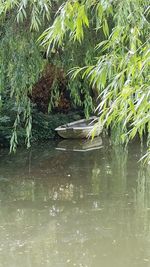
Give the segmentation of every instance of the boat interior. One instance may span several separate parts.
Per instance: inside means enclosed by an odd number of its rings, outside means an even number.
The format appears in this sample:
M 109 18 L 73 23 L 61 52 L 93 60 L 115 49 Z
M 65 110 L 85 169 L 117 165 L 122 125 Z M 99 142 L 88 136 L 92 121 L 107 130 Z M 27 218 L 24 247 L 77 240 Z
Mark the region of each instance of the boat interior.
M 78 122 L 70 123 L 63 125 L 62 128 L 66 128 L 81 127 L 82 128 L 83 126 L 83 128 L 88 126 L 92 126 L 99 121 L 98 120 L 97 118 L 95 119 L 91 118 L 93 119 L 83 120 Z

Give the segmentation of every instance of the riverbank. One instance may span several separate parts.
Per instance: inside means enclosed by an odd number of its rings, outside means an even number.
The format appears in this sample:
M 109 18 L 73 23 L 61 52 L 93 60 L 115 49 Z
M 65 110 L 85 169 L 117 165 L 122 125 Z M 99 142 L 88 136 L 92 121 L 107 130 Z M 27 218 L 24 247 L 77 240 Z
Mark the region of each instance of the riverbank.
M 40 142 L 44 142 L 50 140 L 58 139 L 59 137 L 55 131 L 56 130 L 54 129 L 60 125 L 68 123 L 82 118 L 83 116 L 82 112 L 72 111 L 71 111 L 67 113 L 59 113 L 45 114 L 41 112 L 36 112 L 32 114 L 32 132 L 31 143 Z M 0 124 L 1 131 L 0 132 L 0 147 L 9 147 L 10 141 L 11 136 L 13 127 L 12 126 L 12 122 L 8 120 L 7 120 Z M 23 125 L 20 125 L 17 130 L 17 136 L 19 145 L 23 145 L 25 143 L 26 133 L 24 128 Z

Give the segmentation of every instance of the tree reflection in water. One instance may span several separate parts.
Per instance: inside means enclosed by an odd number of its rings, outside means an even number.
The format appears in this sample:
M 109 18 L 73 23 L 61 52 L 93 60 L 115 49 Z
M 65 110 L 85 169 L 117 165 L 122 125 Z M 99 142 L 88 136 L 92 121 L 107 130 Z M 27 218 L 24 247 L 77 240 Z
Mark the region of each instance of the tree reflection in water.
M 30 266 L 34 267 L 81 266 L 95 267 L 138 266 L 138 267 L 149 266 L 150 254 L 150 238 L 149 234 L 150 220 L 150 170 L 142 166 L 137 161 L 140 156 L 136 143 L 127 151 L 120 147 L 113 148 L 109 145 L 105 145 L 100 149 L 84 153 L 69 151 L 59 151 L 55 150 L 55 144 L 50 147 L 46 144 L 44 148 L 36 148 L 29 152 L 20 150 L 15 156 L 8 156 L 5 151 L 1 153 L 0 174 L 0 267 L 10 267 Z

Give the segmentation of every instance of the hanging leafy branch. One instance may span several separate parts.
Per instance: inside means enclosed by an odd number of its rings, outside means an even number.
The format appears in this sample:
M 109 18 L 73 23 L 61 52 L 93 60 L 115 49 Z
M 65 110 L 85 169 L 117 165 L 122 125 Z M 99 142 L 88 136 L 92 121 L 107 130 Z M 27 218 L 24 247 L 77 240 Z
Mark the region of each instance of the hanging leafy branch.
M 0 59 L 2 64 L 0 66 L 0 86 L 1 104 L 3 108 L 10 97 L 14 104 L 13 108 L 13 112 L 16 113 L 16 118 L 14 121 L 12 131 L 12 136 L 10 142 L 10 150 L 15 152 L 18 142 L 17 133 L 19 126 L 24 126 L 26 133 L 26 143 L 29 148 L 30 144 L 31 132 L 32 124 L 31 107 L 30 98 L 28 97 L 32 90 L 33 85 L 37 82 L 44 65 L 44 62 L 40 52 L 38 44 L 35 44 L 36 36 L 37 35 L 25 33 L 22 29 L 15 29 L 13 24 L 9 21 L 5 24 L 6 32 L 3 31 L 3 35 L 1 39 L 0 46 Z
M 41 36 L 42 44 L 47 46 L 49 52 L 51 48 L 62 45 L 65 47 L 66 40 L 73 41 L 84 42 L 84 36 L 85 28 L 91 28 L 99 34 L 102 32 L 105 37 L 104 40 L 99 40 L 95 49 L 99 50 L 95 65 L 88 65 L 84 67 L 74 67 L 72 77 L 73 78 L 82 73 L 82 78 L 89 78 L 89 84 L 96 86 L 99 92 L 99 104 L 97 108 L 99 112 L 101 122 L 108 127 L 114 128 L 116 125 L 120 125 L 121 131 L 120 142 L 127 141 L 135 136 L 137 132 L 142 139 L 145 132 L 147 132 L 147 139 L 148 147 L 150 143 L 150 75 L 149 71 L 150 67 L 150 35 L 149 37 L 150 24 L 149 20 L 150 16 L 150 6 L 148 0 L 127 0 L 126 2 L 117 0 L 113 1 L 108 0 L 102 1 L 87 0 L 83 1 L 68 1 L 58 10 L 57 15 L 52 26 L 47 29 Z
M 51 1 L 47 0 L 38 1 L 22 0 L 14 0 L 12 1 L 9 0 L 5 1 L 0 1 L 0 17 L 1 21 L 0 32 L 1 36 L 0 47 L 0 102 L 1 109 L 6 103 L 10 96 L 14 104 L 13 110 L 16 114 L 16 118 L 13 125 L 10 143 L 10 149 L 15 151 L 18 143 L 17 133 L 20 126 L 24 125 L 26 133 L 26 141 L 28 148 L 30 145 L 32 122 L 30 97 L 28 97 L 32 90 L 33 85 L 37 82 L 43 68 L 44 62 L 40 52 L 40 48 L 36 41 L 37 37 L 36 32 L 40 30 L 50 18 L 51 10 Z
M 46 28 L 47 22 L 52 23 L 55 16 L 55 11 L 58 7 L 62 8 L 61 4 L 63 1 L 38 1 L 24 1 L 0 1 L 1 35 L 0 48 L 1 46 L 0 59 L 1 64 L 0 69 L 0 104 L 4 106 L 3 110 L 5 110 L 7 100 L 9 96 L 14 105 L 13 110 L 16 114 L 16 118 L 13 117 L 14 123 L 13 122 L 12 136 L 10 146 L 10 150 L 15 150 L 18 142 L 18 134 L 20 127 L 24 127 L 26 130 L 27 144 L 30 145 L 32 122 L 32 118 L 31 114 L 32 110 L 32 104 L 29 97 L 32 93 L 32 89 L 37 82 L 42 72 L 45 61 L 42 57 L 44 49 L 37 42 L 38 35 Z M 64 72 L 76 63 L 92 62 L 95 51 L 93 52 L 91 43 L 92 35 L 84 34 L 84 38 L 86 42 L 82 49 L 82 54 L 79 46 L 68 43 L 66 49 L 62 48 L 59 56 L 59 50 L 55 49 L 53 51 L 53 56 L 48 58 L 55 65 L 65 70 Z M 78 79 L 78 81 L 69 81 L 67 86 L 70 93 L 71 101 L 73 106 L 77 106 L 83 108 L 85 115 L 88 116 L 93 110 L 92 90 L 88 88 L 88 83 L 82 79 Z M 79 24 L 76 28 L 76 34 L 72 37 L 72 41 L 80 37 L 79 29 L 81 16 L 83 17 L 81 24 L 88 29 L 88 24 L 86 15 L 86 8 L 82 5 L 77 19 Z M 60 95 L 60 90 L 56 80 L 51 89 L 51 97 L 49 103 L 49 112 L 57 102 Z M 71 49 L 71 58 L 68 54 Z M 80 6 L 76 3 L 76 9 Z M 86 51 L 85 47 L 90 48 Z M 35 9 L 37 13 L 33 13 Z M 80 39 L 83 39 L 82 35 Z
M 81 102 L 78 96 L 81 90 L 87 98 L 83 105 L 87 111 L 86 105 L 91 106 L 91 97 L 89 97 L 87 84 L 99 93 L 99 103 L 97 110 L 99 113 L 101 122 L 107 127 L 111 127 L 112 131 L 119 127 L 119 141 L 124 142 L 134 137 L 137 132 L 142 139 L 145 132 L 147 133 L 147 141 L 148 147 L 150 140 L 150 121 L 149 113 L 150 109 L 149 80 L 150 44 L 149 33 L 150 25 L 149 21 L 150 15 L 150 11 L 149 0 L 128 0 L 124 1 L 116 0 L 79 0 L 55 1 L 43 0 L 39 1 L 23 0 L 5 1 L 0 1 L 0 17 L 3 25 L 8 21 L 23 31 L 26 31 L 26 24 L 28 25 L 27 29 L 33 32 L 41 31 L 46 28 L 48 23 L 51 25 L 41 34 L 39 40 L 48 52 L 57 51 L 61 46 L 61 54 L 66 68 L 73 67 L 72 78 L 80 77 L 80 79 L 86 81 L 81 89 L 77 88 L 79 84 L 72 86 L 72 81 L 70 81 L 71 93 L 75 96 L 74 101 Z M 29 115 L 31 106 L 27 97 L 42 68 L 40 49 L 36 41 L 37 35 L 31 36 L 30 32 L 27 38 L 23 38 L 23 34 L 19 37 L 19 32 L 15 32 L 13 27 L 14 37 L 9 39 L 6 45 L 6 36 L 3 29 L 2 30 L 0 63 L 1 61 L 0 80 L 0 88 L 1 92 L 6 88 L 6 84 L 11 87 L 11 96 L 15 98 L 15 102 L 19 111 L 23 101 L 25 115 L 28 140 L 32 122 Z M 30 50 L 31 42 L 31 38 L 34 43 L 34 51 L 28 59 L 27 55 Z M 14 125 L 15 131 L 20 121 L 20 115 Z M 84 53 L 79 49 L 80 45 L 85 50 Z M 15 135 L 12 144 L 17 142 Z M 11 53 L 5 53 L 10 49 Z M 52 9 L 54 14 L 51 16 Z
M 50 19 L 51 9 L 51 1 L 49 0 L 43 0 L 41 1 L 37 0 L 31 1 L 33 0 L 8 0 L 4 1 L 0 1 L 0 15 L 1 19 L 3 17 L 5 18 L 7 16 L 8 12 L 12 12 L 12 10 L 14 10 L 16 14 L 16 19 L 18 23 L 22 23 L 25 20 L 30 20 L 30 30 L 34 30 L 39 31 L 40 27 L 41 27 L 45 20 L 45 19 L 49 20 Z M 29 19 L 28 17 L 29 15 Z

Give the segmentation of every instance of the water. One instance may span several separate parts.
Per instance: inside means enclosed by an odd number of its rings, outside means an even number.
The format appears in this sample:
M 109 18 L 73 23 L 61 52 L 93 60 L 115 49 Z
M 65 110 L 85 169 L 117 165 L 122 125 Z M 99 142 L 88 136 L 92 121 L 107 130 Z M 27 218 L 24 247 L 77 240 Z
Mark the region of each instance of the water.
M 0 151 L 0 267 L 71 267 L 75 266 L 80 267 L 139 267 L 150 266 L 150 170 L 142 167 L 138 160 L 140 156 L 140 147 L 137 143 L 130 145 L 129 151 L 125 151 L 120 147 L 112 148 L 108 142 L 103 142 L 103 146 L 96 150 L 90 150 L 86 152 L 80 151 L 75 151 L 55 150 L 63 145 L 53 142 L 38 146 L 29 151 L 19 149 L 16 155 L 9 155 L 7 150 Z

